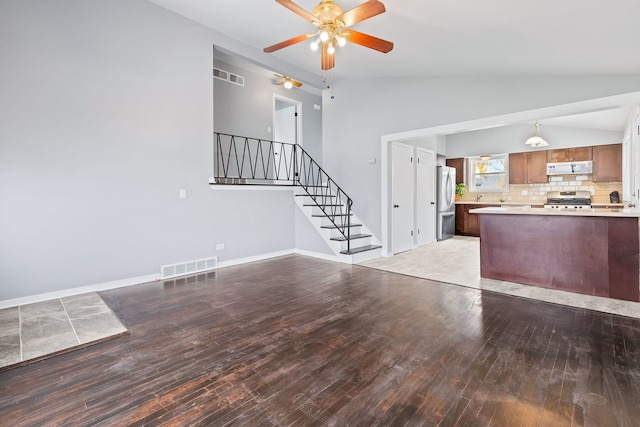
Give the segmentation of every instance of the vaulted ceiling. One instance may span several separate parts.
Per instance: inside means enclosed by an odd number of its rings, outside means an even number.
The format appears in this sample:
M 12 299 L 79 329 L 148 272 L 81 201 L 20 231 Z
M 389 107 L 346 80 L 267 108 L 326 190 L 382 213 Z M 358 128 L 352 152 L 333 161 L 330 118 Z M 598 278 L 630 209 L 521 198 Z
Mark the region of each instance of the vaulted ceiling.
M 387 12 L 354 25 L 353 29 L 395 42 L 394 50 L 386 54 L 352 44 L 336 49 L 336 67 L 329 72 L 328 78 L 399 78 L 441 76 L 495 76 L 640 74 L 640 38 L 639 34 L 640 0 L 538 0 L 534 1 L 488 0 L 383 0 Z M 261 51 L 265 47 L 310 31 L 312 25 L 273 0 L 149 0 L 154 3 L 191 19 Z M 270 54 L 296 66 L 322 76 L 319 53 L 311 50 L 307 41 Z M 357 6 L 365 0 L 335 0 L 345 11 Z M 317 0 L 295 0 L 298 5 L 309 11 L 318 4 Z
M 639 32 L 640 2 L 636 0 L 537 0 L 533 1 L 491 0 L 383 0 L 387 12 L 354 25 L 353 29 L 395 42 L 395 47 L 389 54 L 383 54 L 351 43 L 336 52 L 336 66 L 333 72 L 336 77 L 395 77 L 473 75 L 608 74 L 640 74 L 640 41 Z M 259 49 L 310 31 L 312 25 L 273 0 L 150 0 L 157 4 Z M 308 43 L 304 42 L 273 53 L 279 58 L 320 74 L 320 53 L 311 51 Z M 360 4 L 365 0 L 336 0 L 346 11 Z M 296 0 L 297 4 L 309 11 L 318 4 L 318 0 Z

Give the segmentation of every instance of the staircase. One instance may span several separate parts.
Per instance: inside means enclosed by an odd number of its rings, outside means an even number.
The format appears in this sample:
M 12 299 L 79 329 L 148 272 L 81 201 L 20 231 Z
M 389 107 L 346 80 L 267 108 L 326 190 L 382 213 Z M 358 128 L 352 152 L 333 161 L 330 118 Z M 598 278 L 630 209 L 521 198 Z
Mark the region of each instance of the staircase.
M 361 220 L 351 210 L 349 214 L 340 212 L 347 212 L 346 206 L 337 202 L 338 196 L 332 193 L 328 195 L 330 186 L 314 187 L 322 193 L 309 192 L 300 186 L 296 188 L 295 193 L 296 204 L 309 220 L 333 252 L 338 261 L 352 264 L 361 262 L 381 256 L 381 245 L 363 224 Z
M 352 211 L 352 200 L 326 173 L 314 159 L 299 145 L 224 134 L 215 132 L 216 142 L 214 150 L 214 170 L 215 184 L 253 185 L 289 185 L 295 188 L 296 205 L 302 210 L 334 253 L 337 260 L 347 263 L 355 263 L 379 257 L 381 245 Z

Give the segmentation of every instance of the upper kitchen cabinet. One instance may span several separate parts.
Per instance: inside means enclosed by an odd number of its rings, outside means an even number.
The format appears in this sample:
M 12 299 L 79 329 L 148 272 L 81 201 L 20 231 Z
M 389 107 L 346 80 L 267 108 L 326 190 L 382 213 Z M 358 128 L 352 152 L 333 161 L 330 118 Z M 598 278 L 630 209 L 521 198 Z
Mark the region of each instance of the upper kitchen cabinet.
M 453 158 L 449 159 L 446 159 L 446 166 L 452 167 L 456 169 L 456 184 L 464 183 L 464 158 Z
M 531 151 L 533 152 L 513 153 L 509 154 L 509 184 L 516 184 L 547 183 L 548 181 L 546 168 L 547 158 L 547 151 Z
M 592 181 L 597 182 L 607 181 L 614 182 L 622 182 L 622 144 L 613 144 L 611 145 L 593 146 L 593 166 Z
M 592 147 L 582 147 L 562 149 L 548 150 L 546 151 L 547 157 L 547 162 L 552 163 L 562 162 L 579 161 L 585 161 L 592 160 Z

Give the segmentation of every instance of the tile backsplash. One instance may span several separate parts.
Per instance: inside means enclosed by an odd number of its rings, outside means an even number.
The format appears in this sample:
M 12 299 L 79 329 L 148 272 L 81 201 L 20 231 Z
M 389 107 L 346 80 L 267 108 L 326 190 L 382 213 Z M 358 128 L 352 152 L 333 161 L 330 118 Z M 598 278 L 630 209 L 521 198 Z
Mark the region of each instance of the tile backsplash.
M 591 192 L 593 204 L 601 204 L 610 203 L 609 194 L 613 191 L 618 191 L 622 195 L 622 182 L 595 182 L 591 181 L 591 176 L 587 175 L 560 175 L 558 176 L 549 176 L 549 183 L 539 184 L 510 184 L 508 192 L 485 192 L 479 191 L 473 192 L 467 191 L 461 201 L 475 202 L 478 195 L 482 194 L 481 203 L 512 203 L 543 204 L 546 200 L 547 191 L 566 191 L 579 190 L 583 191 L 587 190 Z

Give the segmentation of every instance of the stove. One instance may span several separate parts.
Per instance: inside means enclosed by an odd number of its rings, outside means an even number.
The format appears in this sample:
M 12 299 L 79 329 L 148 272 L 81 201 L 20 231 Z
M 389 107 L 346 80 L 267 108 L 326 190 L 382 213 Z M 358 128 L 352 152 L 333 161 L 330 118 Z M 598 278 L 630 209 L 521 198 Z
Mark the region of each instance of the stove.
M 588 191 L 549 191 L 547 194 L 547 201 L 544 205 L 545 208 L 554 209 L 591 209 L 591 193 Z
M 545 208 L 558 209 L 591 209 L 591 195 L 589 191 L 553 191 L 547 193 L 547 200 L 544 206 Z

